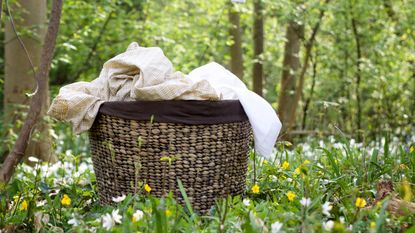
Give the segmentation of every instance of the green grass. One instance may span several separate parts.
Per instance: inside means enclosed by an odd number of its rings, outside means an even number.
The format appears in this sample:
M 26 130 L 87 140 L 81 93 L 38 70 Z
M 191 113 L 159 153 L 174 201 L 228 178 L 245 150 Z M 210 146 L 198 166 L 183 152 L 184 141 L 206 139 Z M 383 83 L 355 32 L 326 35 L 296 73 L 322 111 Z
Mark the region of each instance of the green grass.
M 411 152 L 410 145 L 398 141 L 360 145 L 348 140 L 335 141 L 332 137 L 325 142 L 309 140 L 293 148 L 289 143 L 281 142 L 276 145 L 275 159 L 268 161 L 252 154 L 247 179 L 247 186 L 244 196 L 230 197 L 218 201 L 207 216 L 199 216 L 193 212 L 189 202 L 184 207 L 177 205 L 172 196 L 160 199 L 147 195 L 128 196 L 114 207 L 99 205 L 95 185 L 95 178 L 88 152 L 85 135 L 67 137 L 68 132 L 63 131 L 55 136 L 57 143 L 56 150 L 60 155 L 61 161 L 55 164 L 38 163 L 34 168 L 24 165 L 18 165 L 16 176 L 0 195 L 0 229 L 13 227 L 18 230 L 36 232 L 106 232 L 102 223 L 113 218 L 118 210 L 121 220 L 109 228 L 114 232 L 276 232 L 278 223 L 282 224 L 281 232 L 397 232 L 409 228 L 408 232 L 415 232 L 415 227 L 410 228 L 414 221 L 414 216 L 393 216 L 386 209 L 388 199 L 376 205 L 372 206 L 376 191 L 376 184 L 381 179 L 388 179 L 393 181 L 399 195 L 413 201 L 412 193 L 415 182 L 415 151 Z M 363 198 L 366 202 L 366 208 L 358 208 L 355 203 L 357 198 Z M 62 205 L 62 199 L 65 194 L 71 199 L 70 205 Z M 323 213 L 324 203 L 332 207 L 328 215 Z M 301 199 L 310 198 L 311 202 L 308 206 L 301 205 Z M 259 193 L 253 193 L 251 189 L 255 185 L 259 185 Z M 294 193 L 295 197 L 291 200 L 287 197 L 289 192 Z M 142 211 L 142 218 L 133 222 L 133 215 L 140 217 Z M 288 167 L 281 166 L 286 160 Z M 183 186 L 180 191 L 185 192 Z

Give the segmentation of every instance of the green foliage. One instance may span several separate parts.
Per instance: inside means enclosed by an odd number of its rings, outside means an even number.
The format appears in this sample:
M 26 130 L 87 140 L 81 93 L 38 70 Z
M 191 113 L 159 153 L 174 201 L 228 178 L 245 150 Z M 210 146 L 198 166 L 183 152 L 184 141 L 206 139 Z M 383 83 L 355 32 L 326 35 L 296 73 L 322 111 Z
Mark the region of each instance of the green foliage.
M 184 207 L 177 204 L 170 193 L 167 197 L 160 199 L 152 197 L 151 194 L 128 195 L 113 206 L 101 206 L 98 201 L 92 164 L 88 154 L 86 145 L 77 144 L 85 140 L 85 135 L 73 137 L 65 137 L 65 127 L 58 126 L 56 136 L 62 143 L 56 145 L 62 161 L 55 164 L 44 163 L 31 159 L 36 165 L 32 167 L 21 165 L 17 168 L 17 174 L 11 182 L 0 194 L 0 228 L 9 227 L 26 231 L 54 232 L 58 231 L 95 232 L 106 232 L 108 228 L 112 232 L 248 232 L 275 232 L 279 222 L 284 232 L 297 232 L 304 228 L 309 232 L 399 232 L 403 225 L 413 223 L 413 216 L 395 216 L 386 211 L 389 198 L 378 204 L 374 203 L 376 184 L 380 179 L 390 179 L 396 184 L 398 196 L 413 198 L 415 178 L 415 148 L 410 149 L 396 140 L 373 143 L 364 146 L 348 140 L 340 142 L 331 137 L 328 141 L 309 141 L 292 148 L 290 143 L 280 142 L 277 147 L 274 161 L 270 161 L 251 155 L 252 159 L 249 166 L 246 191 L 243 196 L 229 197 L 218 201 L 206 216 L 201 216 L 192 212 L 192 207 L 188 201 Z M 357 198 L 362 198 L 366 203 L 365 208 L 358 208 L 355 203 Z M 257 184 L 260 192 L 253 192 L 252 187 Z M 289 198 L 288 192 L 294 194 L 293 199 Z M 185 196 L 185 187 L 181 187 L 181 191 Z M 304 204 L 308 197 L 309 203 Z
M 326 10 L 312 52 L 312 62 L 307 72 L 300 112 L 306 99 L 311 101 L 303 129 L 339 133 L 345 137 L 336 139 L 324 137 L 324 141 L 317 141 L 319 134 L 294 148 L 290 143 L 282 142 L 277 145 L 275 160 L 265 161 L 251 154 L 246 193 L 242 196 L 219 200 L 208 216 L 192 215 L 191 206 L 182 207 L 170 196 L 160 199 L 147 195 L 128 196 L 115 206 L 99 206 L 86 135 L 75 136 L 69 128 L 59 124 L 52 134 L 61 162 L 54 164 L 38 163 L 34 168 L 21 164 L 13 181 L 0 192 L 0 229 L 13 226 L 18 230 L 48 232 L 70 231 L 83 232 L 105 231 L 102 221 L 120 216 L 122 220 L 111 228 L 114 232 L 268 232 L 276 229 L 279 221 L 284 232 L 320 232 L 324 231 L 345 232 L 399 232 L 405 224 L 414 224 L 413 216 L 396 217 L 385 210 L 389 199 L 374 206 L 375 184 L 381 179 L 392 179 L 400 196 L 412 200 L 415 181 L 415 153 L 408 148 L 414 143 L 415 93 L 414 69 L 415 59 L 414 5 L 412 1 L 331 1 L 328 5 L 322 1 L 264 0 L 265 30 L 265 51 L 262 55 L 265 76 L 264 87 L 265 98 L 276 106 L 284 54 L 285 26 L 290 19 L 305 25 L 304 42 L 309 38 L 313 27 L 318 21 L 320 10 Z M 66 0 L 64 6 L 57 46 L 50 77 L 52 97 L 63 84 L 84 80 L 89 81 L 98 76 L 104 62 L 125 50 L 130 42 L 137 41 L 143 46 L 160 46 L 177 69 L 185 73 L 201 65 L 214 60 L 226 66 L 230 59 L 228 48 L 233 42 L 228 35 L 229 24 L 227 19 L 228 3 L 224 1 L 184 1 L 108 0 L 86 1 Z M 252 46 L 252 23 L 253 11 L 251 1 L 235 7 L 240 12 L 243 37 L 245 83 L 251 86 Z M 348 139 L 356 135 L 357 103 L 356 63 L 360 63 L 361 81 L 358 91 L 361 95 L 363 143 L 358 144 Z M 10 125 L 1 124 L 1 131 L 9 134 L 2 140 L 4 149 L 10 149 L 17 136 Z M 356 43 L 351 24 L 352 17 L 356 20 L 362 55 L 357 61 Z M 363 198 L 371 208 L 356 208 L 356 198 Z M 0 69 L 0 99 L 3 99 L 4 69 Z M 30 30 L 20 27 L 19 32 L 23 35 L 30 35 Z M 0 67 L 4 67 L 4 54 L 0 52 Z M 133 222 L 133 215 L 140 216 L 140 210 L 144 215 L 138 220 Z M 251 191 L 255 184 L 260 188 L 258 194 Z M 330 216 L 322 213 L 331 204 Z M 297 122 L 301 122 L 306 114 L 298 114 Z M 302 203 L 309 198 L 311 203 L 305 207 Z M 303 58 L 304 45 L 299 57 Z M 4 38 L 4 33 L 0 31 L 0 38 Z M 18 129 L 21 122 L 15 122 Z

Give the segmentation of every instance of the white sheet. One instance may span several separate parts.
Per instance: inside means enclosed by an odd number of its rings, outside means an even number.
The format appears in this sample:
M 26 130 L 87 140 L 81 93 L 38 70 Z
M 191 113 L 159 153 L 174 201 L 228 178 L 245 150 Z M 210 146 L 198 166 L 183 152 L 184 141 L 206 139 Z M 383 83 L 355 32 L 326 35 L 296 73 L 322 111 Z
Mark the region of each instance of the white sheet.
M 195 69 L 189 73 L 188 77 L 195 82 L 206 80 L 220 93 L 222 93 L 223 99 L 239 99 L 249 119 L 251 125 L 253 129 L 255 150 L 256 152 L 266 158 L 270 159 L 272 156 L 272 151 L 282 126 L 282 125 L 275 111 L 267 101 L 255 93 L 247 89 L 244 83 L 239 78 L 219 64 L 213 62 Z

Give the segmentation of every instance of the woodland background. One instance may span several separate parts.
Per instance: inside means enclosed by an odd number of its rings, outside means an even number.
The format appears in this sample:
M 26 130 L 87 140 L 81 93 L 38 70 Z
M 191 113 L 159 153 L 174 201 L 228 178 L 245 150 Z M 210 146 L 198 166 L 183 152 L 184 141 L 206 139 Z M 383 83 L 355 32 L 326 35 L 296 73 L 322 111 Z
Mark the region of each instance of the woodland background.
M 278 226 L 288 232 L 404 232 L 414 232 L 415 150 L 415 0 L 248 0 L 244 3 L 233 3 L 229 0 L 98 0 L 92 1 L 64 0 L 59 30 L 49 72 L 39 64 L 48 64 L 49 59 L 40 58 L 42 48 L 53 48 L 53 35 L 44 39 L 49 21 L 59 22 L 58 11 L 61 0 L 0 0 L 1 23 L 0 32 L 0 120 L 0 160 L 3 164 L 0 170 L 0 229 L 49 232 L 66 231 L 93 232 L 103 230 L 103 216 L 116 209 L 100 206 L 97 199 L 94 176 L 88 148 L 87 134 L 74 135 L 68 125 L 49 118 L 45 114 L 51 100 L 63 85 L 79 81 L 90 81 L 97 78 L 104 62 L 125 50 L 130 42 L 136 41 L 142 46 L 159 46 L 178 70 L 186 73 L 213 60 L 224 65 L 240 78 L 249 88 L 265 98 L 274 107 L 283 123 L 283 129 L 276 147 L 275 161 L 265 161 L 251 154 L 251 163 L 248 170 L 247 189 L 243 201 L 238 197 L 228 202 L 221 202 L 208 220 L 190 215 L 172 200 L 128 196 L 117 208 L 124 219 L 131 219 L 133 210 L 129 204 L 134 202 L 134 210 L 144 210 L 145 225 L 125 221 L 113 227 L 113 231 L 150 231 L 166 224 L 165 232 L 175 231 L 263 232 L 268 228 L 275 233 Z M 382 179 L 387 179 L 388 192 L 397 194 L 383 203 Z M 41 112 L 39 119 L 27 113 L 29 102 L 36 99 L 35 109 Z M 36 166 L 19 165 L 9 185 L 5 186 L 14 173 L 14 166 L 24 155 L 26 162 Z M 410 212 L 402 212 L 390 205 L 402 202 Z M 33 119 L 34 129 L 23 126 L 25 119 Z M 47 79 L 43 86 L 35 83 L 43 77 Z M 18 137 L 19 132 L 26 132 L 26 137 Z M 167 216 L 168 211 L 173 211 L 175 217 Z M 50 162 L 41 162 L 32 156 Z M 28 148 L 22 147 L 29 140 Z

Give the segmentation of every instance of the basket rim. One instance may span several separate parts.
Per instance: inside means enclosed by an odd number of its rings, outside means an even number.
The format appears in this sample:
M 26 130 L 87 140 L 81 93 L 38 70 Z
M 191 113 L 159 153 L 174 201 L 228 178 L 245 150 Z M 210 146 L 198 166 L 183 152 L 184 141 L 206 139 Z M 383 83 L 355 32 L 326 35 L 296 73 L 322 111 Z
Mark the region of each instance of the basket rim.
M 104 102 L 101 106 L 98 114 L 103 114 L 128 120 L 147 121 L 166 123 L 176 123 L 193 125 L 202 124 L 219 124 L 246 121 L 249 120 L 239 100 L 221 100 L 217 101 L 203 100 L 171 100 L 143 101 L 118 101 Z

